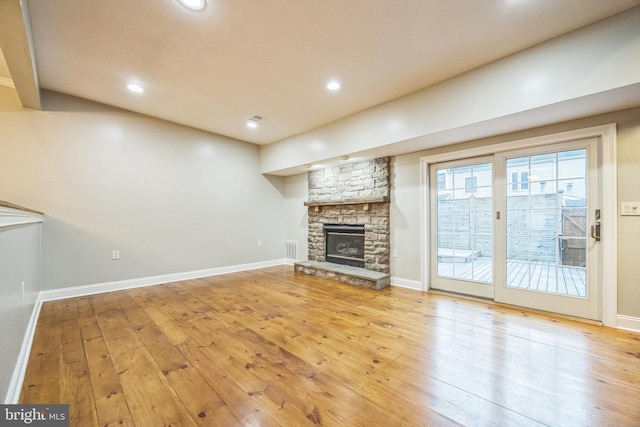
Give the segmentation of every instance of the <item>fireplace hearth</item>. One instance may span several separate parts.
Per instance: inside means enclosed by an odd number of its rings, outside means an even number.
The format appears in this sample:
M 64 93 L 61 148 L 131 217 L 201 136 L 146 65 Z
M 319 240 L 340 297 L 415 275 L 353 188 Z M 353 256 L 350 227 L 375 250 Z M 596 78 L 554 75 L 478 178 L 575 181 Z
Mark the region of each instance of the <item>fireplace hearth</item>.
M 364 248 L 365 242 L 365 232 L 364 225 L 349 225 L 325 224 L 323 228 L 325 233 L 325 243 L 326 253 L 325 258 L 327 262 L 364 268 L 365 264 L 365 252 Z

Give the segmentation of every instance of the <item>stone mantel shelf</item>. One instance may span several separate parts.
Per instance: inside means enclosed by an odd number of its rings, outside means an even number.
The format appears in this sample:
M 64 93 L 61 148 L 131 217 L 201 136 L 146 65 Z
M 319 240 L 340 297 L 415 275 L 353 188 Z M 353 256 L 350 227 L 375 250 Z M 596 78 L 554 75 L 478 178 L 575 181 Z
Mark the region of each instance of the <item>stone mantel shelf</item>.
M 375 197 L 366 198 L 350 199 L 336 200 L 322 201 L 307 201 L 303 204 L 310 207 L 327 206 L 352 205 L 357 204 L 384 203 L 389 203 L 389 197 L 385 196 L 379 196 Z
M 43 213 L 32 209 L 27 208 L 8 202 L 0 200 L 0 228 L 18 225 L 34 223 L 39 223 L 43 221 Z

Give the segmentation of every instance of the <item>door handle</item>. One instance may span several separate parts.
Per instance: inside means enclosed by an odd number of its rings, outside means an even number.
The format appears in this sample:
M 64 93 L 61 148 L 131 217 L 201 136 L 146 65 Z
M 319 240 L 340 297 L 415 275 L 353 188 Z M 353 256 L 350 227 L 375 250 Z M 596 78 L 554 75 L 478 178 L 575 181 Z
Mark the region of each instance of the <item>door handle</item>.
M 601 239 L 601 232 L 600 215 L 600 211 L 598 208 L 595 212 L 595 218 L 593 223 L 591 226 L 591 237 L 598 243 Z

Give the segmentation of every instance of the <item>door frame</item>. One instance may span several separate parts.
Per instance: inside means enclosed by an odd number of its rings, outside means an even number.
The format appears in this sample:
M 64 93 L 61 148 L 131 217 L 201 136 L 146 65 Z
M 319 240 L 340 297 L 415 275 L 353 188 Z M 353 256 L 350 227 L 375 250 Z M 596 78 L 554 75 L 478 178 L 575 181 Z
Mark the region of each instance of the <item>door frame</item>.
M 429 167 L 431 164 L 467 158 L 484 156 L 498 152 L 503 152 L 593 137 L 600 138 L 601 157 L 598 165 L 602 176 L 602 214 L 601 227 L 602 233 L 601 248 L 602 254 L 601 277 L 608 279 L 602 282 L 600 300 L 603 325 L 617 328 L 617 183 L 616 179 L 617 169 L 616 149 L 617 141 L 616 123 L 608 124 L 558 133 L 468 148 L 422 157 L 420 161 L 421 185 L 421 277 L 422 290 L 426 291 L 430 289 L 430 250 L 429 243 L 431 234 L 430 227 Z

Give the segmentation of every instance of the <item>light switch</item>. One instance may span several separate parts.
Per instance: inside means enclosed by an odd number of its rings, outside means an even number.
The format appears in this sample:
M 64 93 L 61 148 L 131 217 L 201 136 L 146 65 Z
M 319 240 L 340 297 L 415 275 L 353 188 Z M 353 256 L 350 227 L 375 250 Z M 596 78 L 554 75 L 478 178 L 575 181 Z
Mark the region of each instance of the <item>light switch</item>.
M 621 209 L 620 211 L 622 216 L 640 216 L 640 202 L 622 202 L 621 205 Z

